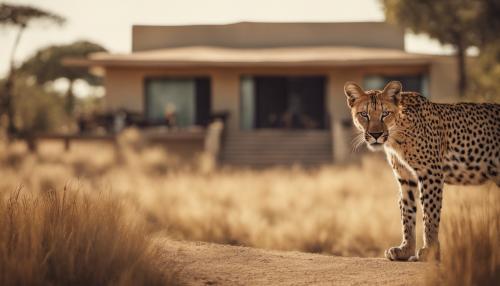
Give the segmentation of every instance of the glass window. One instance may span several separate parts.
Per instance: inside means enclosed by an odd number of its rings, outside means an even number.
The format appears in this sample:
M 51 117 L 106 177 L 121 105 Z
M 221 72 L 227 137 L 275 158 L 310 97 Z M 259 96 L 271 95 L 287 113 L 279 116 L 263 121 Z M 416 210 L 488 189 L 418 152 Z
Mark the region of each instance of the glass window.
M 195 121 L 195 87 L 194 80 L 188 79 L 157 79 L 153 80 L 150 80 L 147 85 L 147 100 L 146 115 L 148 120 L 153 122 L 166 121 L 168 120 L 172 122 L 171 124 L 176 126 L 183 127 L 194 125 Z
M 409 76 L 389 76 L 369 75 L 364 78 L 363 83 L 363 88 L 368 90 L 370 89 L 379 90 L 383 89 L 385 85 L 389 82 L 394 80 L 402 82 L 404 92 L 405 91 L 413 91 L 418 92 L 428 97 L 428 82 L 425 76 L 421 75 Z
M 383 88 L 387 83 L 384 78 L 385 77 L 379 76 L 366 76 L 364 79 L 363 84 L 363 88 L 366 90 L 379 90 Z
M 171 126 L 182 127 L 186 127 L 196 125 L 207 125 L 210 115 L 210 82 L 208 78 L 153 78 L 146 80 L 145 93 L 146 91 L 145 109 L 146 119 L 151 123 L 164 123 Z

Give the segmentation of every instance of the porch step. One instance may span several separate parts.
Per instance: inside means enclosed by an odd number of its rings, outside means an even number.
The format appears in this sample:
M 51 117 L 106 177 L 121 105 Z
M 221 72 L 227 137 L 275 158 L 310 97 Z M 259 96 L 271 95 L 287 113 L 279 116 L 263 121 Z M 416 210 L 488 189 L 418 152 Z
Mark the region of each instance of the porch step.
M 221 156 L 221 160 L 224 165 L 231 165 L 257 167 L 262 167 L 278 165 L 288 165 L 297 164 L 310 166 L 328 164 L 332 162 L 332 156 L 331 135 L 329 131 L 319 130 L 296 131 L 276 130 L 258 130 L 256 131 L 251 131 L 233 132 L 226 135 L 223 145 Z

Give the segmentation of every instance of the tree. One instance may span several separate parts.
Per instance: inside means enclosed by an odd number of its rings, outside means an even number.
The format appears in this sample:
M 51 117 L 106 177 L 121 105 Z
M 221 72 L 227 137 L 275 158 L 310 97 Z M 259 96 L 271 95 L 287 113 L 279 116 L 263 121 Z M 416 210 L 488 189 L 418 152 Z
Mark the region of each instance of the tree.
M 10 64 L 8 74 L 4 84 L 1 108 L 0 112 L 7 112 L 8 126 L 7 131 L 9 135 L 15 134 L 16 130 L 14 122 L 14 109 L 12 101 L 12 96 L 14 84 L 15 73 L 16 69 L 14 60 L 16 51 L 23 33 L 28 26 L 37 21 L 48 21 L 52 23 L 62 24 L 65 20 L 60 16 L 34 7 L 21 5 L 1 4 L 0 7 L 0 26 L 13 26 L 18 29 L 10 57 Z
M 82 67 L 69 67 L 62 65 L 63 58 L 86 58 L 90 53 L 106 51 L 102 46 L 88 41 L 78 41 L 71 44 L 63 45 L 56 45 L 47 47 L 40 50 L 33 56 L 24 62 L 19 69 L 20 72 L 33 76 L 38 84 L 43 84 L 61 78 L 65 78 L 69 80 L 69 85 L 66 98 L 66 111 L 69 116 L 73 113 L 74 105 L 73 85 L 76 79 L 82 79 L 91 85 L 101 84 L 99 78 L 89 73 L 88 68 Z
M 476 41 L 478 46 L 481 49 L 485 47 L 498 46 L 500 43 L 499 35 L 500 27 L 500 1 L 496 0 L 480 0 L 481 5 L 478 7 L 479 11 L 476 19 L 475 28 Z M 497 60 L 498 63 L 500 60 Z
M 500 27 L 500 1 L 496 0 L 483 0 L 478 16 L 476 26 L 477 45 L 480 51 L 479 57 L 477 59 L 476 63 L 471 72 L 471 94 L 475 99 L 500 102 L 500 39 L 499 35 Z
M 399 24 L 415 33 L 426 33 L 431 37 L 436 39 L 443 44 L 451 44 L 456 50 L 456 54 L 458 65 L 459 90 L 461 95 L 465 95 L 467 87 L 466 51 L 469 47 L 476 46 L 478 42 L 478 18 L 484 11 L 483 6 L 486 1 L 476 0 L 421 0 L 417 1 L 411 0 L 382 0 L 387 20 Z
M 17 128 L 20 135 L 33 134 L 37 132 L 49 132 L 58 130 L 67 123 L 64 107 L 64 99 L 56 92 L 39 85 L 28 79 L 16 73 L 16 78 L 14 88 L 14 92 L 16 99 L 14 102 L 16 129 Z
M 491 101 L 500 103 L 500 40 L 497 40 L 488 44 L 481 49 L 481 53 L 477 59 L 476 63 L 471 70 L 471 79 L 470 94 L 472 99 L 483 101 Z

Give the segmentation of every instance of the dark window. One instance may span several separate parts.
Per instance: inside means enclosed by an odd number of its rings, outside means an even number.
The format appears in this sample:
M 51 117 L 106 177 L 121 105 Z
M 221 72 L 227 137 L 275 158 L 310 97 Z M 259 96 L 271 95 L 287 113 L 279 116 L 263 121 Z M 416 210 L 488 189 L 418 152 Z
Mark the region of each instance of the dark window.
M 313 129 L 326 128 L 325 84 L 326 80 L 324 76 L 256 76 L 254 77 L 243 77 L 241 83 L 241 101 L 242 103 L 241 110 L 242 129 L 263 128 Z
M 195 78 L 196 96 L 196 117 L 195 119 L 196 125 L 205 126 L 209 125 L 211 110 L 211 87 L 209 78 Z

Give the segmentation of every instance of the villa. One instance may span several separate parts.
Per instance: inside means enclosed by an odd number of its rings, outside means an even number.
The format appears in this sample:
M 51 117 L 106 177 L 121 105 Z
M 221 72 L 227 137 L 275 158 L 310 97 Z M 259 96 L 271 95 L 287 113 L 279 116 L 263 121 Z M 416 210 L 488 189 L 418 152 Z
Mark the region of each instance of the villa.
M 312 165 L 346 161 L 352 154 L 353 128 L 343 89 L 345 81 L 356 81 L 367 89 L 381 88 L 390 80 L 400 80 L 405 90 L 418 91 L 438 102 L 452 101 L 457 94 L 456 64 L 451 56 L 426 55 L 405 52 L 404 29 L 381 22 L 331 23 L 266 23 L 244 22 L 227 25 L 132 26 L 132 52 L 125 54 L 103 53 L 93 54 L 85 60 L 67 60 L 68 65 L 84 65 L 102 70 L 105 80 L 105 106 L 109 111 L 125 110 L 137 113 L 148 123 L 165 122 L 170 128 L 167 137 L 180 146 L 202 149 L 206 126 L 216 118 L 224 118 L 224 131 L 221 140 L 220 161 L 225 164 L 246 165 L 304 164 Z

